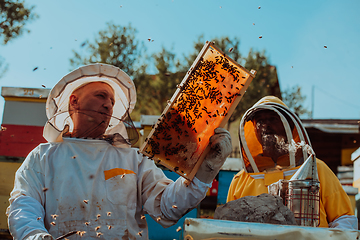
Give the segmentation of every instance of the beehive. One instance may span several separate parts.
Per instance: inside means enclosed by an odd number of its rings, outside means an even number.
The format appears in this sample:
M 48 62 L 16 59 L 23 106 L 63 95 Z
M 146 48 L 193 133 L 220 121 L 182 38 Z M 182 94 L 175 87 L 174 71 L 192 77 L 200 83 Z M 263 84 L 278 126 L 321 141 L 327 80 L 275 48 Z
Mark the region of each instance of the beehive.
M 208 145 L 210 137 L 214 134 L 215 128 L 224 126 L 242 97 L 251 81 L 255 76 L 255 70 L 249 72 L 222 52 L 211 42 L 206 42 L 190 69 L 187 73 L 170 101 L 142 146 L 140 152 L 180 175 L 191 181 L 209 149 Z

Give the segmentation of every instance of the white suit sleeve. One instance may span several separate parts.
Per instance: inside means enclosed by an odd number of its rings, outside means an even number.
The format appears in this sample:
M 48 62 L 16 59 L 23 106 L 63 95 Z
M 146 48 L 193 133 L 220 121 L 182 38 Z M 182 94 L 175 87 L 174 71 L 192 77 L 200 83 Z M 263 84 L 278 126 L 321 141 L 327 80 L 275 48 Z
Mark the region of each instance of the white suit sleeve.
M 48 233 L 44 225 L 44 219 L 45 211 L 43 206 L 45 197 L 43 189 L 44 187 L 44 176 L 40 161 L 40 149 L 38 146 L 30 153 L 17 171 L 15 176 L 14 187 L 10 195 L 10 205 L 7 210 L 9 229 L 15 239 L 47 239 L 47 234 L 51 237 Z
M 186 186 L 184 178 L 180 177 L 178 179 L 167 187 L 162 195 L 160 207 L 162 212 L 168 219 L 176 221 L 182 217 L 189 210 L 194 208 L 205 198 L 208 188 L 211 187 L 211 183 L 207 184 L 202 182 L 195 177 L 189 186 Z M 172 207 L 175 205 L 177 207 Z
M 9 209 L 9 214 L 8 218 L 9 228 L 12 235 L 15 239 L 53 239 L 44 226 L 44 220 L 45 212 L 43 207 L 38 201 L 31 197 L 27 196 L 20 196 L 15 199 L 12 203 Z
M 353 215 L 344 215 L 334 220 L 333 222 L 329 223 L 329 228 L 336 228 L 352 230 L 358 230 L 358 218 Z
M 141 189 L 141 197 L 143 208 L 147 213 L 164 227 L 168 227 L 173 225 L 186 213 L 197 206 L 206 195 L 206 193 L 211 184 L 205 184 L 195 178 L 192 183 L 186 186 L 184 178 L 180 177 L 174 182 L 165 176 L 161 169 L 157 168 L 151 160 L 144 158 L 139 169 L 139 177 L 140 184 L 139 189 Z

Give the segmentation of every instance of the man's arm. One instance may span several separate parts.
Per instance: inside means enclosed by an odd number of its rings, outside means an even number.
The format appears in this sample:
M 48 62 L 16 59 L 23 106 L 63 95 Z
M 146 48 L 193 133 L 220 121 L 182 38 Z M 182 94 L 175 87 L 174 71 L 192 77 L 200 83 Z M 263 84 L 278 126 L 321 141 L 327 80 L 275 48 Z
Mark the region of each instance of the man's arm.
M 7 210 L 9 230 L 14 239 L 52 239 L 44 225 L 44 221 L 45 211 L 43 206 L 44 196 L 44 176 L 41 169 L 40 162 L 39 146 L 30 153 L 17 171 L 15 175 L 14 189 L 11 192 L 9 201 L 10 205 Z
M 332 228 L 337 228 L 352 229 L 357 230 L 358 221 L 356 215 L 355 217 L 350 200 L 346 193 L 342 187 L 341 184 L 336 176 L 328 166 L 321 160 L 317 159 L 317 164 L 320 182 L 320 193 L 322 202 L 324 206 L 329 227 Z
M 53 239 L 46 229 L 44 225 L 44 220 L 45 212 L 43 207 L 38 201 L 31 197 L 22 195 L 16 198 L 11 204 L 8 210 L 9 211 L 8 220 L 9 228 L 12 235 L 15 239 Z
M 144 210 L 154 217 L 161 224 L 165 227 L 168 227 L 174 224 L 186 213 L 197 206 L 205 196 L 207 191 L 215 177 L 231 151 L 231 138 L 229 132 L 222 128 L 218 128 L 210 139 L 210 143 L 211 149 L 205 158 L 194 179 L 187 187 L 184 178 L 180 177 L 175 182 L 162 180 L 158 181 L 153 179 L 154 174 L 156 170 L 145 175 L 147 175 L 143 180 L 143 186 L 142 199 L 144 206 Z

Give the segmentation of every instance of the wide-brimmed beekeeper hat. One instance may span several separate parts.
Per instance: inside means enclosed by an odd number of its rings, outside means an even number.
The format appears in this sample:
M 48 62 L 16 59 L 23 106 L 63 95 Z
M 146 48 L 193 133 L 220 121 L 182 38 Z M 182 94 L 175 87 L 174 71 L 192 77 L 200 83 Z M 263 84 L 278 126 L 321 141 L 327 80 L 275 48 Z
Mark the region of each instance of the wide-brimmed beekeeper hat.
M 49 142 L 57 142 L 62 141 L 62 133 L 67 125 L 71 132 L 73 125 L 72 120 L 69 114 L 69 100 L 72 93 L 77 89 L 87 84 L 94 82 L 103 82 L 109 85 L 114 91 L 115 102 L 110 122 L 104 134 L 109 136 L 118 133 L 122 135 L 122 137 L 127 138 L 126 128 L 128 125 L 127 119 L 129 119 L 129 115 L 134 108 L 136 101 L 136 92 L 134 83 L 128 75 L 120 69 L 111 65 L 97 63 L 80 67 L 66 75 L 52 88 L 46 103 L 46 113 L 48 120 L 44 127 L 43 136 Z

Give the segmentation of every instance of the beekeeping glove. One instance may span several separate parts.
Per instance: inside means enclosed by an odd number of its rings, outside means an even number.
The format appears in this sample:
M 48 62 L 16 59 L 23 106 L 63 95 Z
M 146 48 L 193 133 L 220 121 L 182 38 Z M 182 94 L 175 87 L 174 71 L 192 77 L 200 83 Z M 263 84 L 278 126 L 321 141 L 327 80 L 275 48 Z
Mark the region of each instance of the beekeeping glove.
M 205 183 L 211 183 L 218 173 L 221 167 L 225 161 L 227 157 L 231 152 L 232 148 L 231 138 L 230 134 L 226 129 L 220 128 L 216 128 L 214 131 L 215 133 L 210 139 L 209 143 L 211 148 L 204 160 L 195 176 L 197 178 L 201 181 Z

